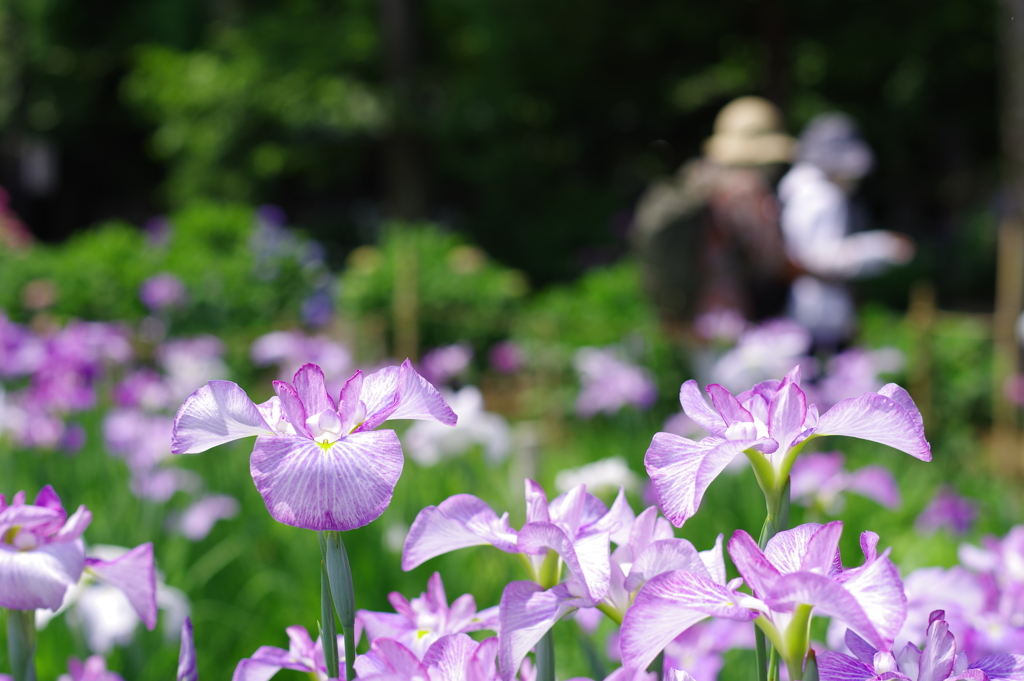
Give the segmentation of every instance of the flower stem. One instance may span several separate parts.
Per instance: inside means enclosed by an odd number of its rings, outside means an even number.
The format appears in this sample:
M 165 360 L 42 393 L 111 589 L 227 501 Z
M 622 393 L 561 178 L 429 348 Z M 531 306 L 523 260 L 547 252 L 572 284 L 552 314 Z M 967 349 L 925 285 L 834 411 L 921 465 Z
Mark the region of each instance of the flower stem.
M 537 671 L 536 677 L 536 681 L 555 681 L 555 655 L 552 629 L 549 629 L 535 647 L 535 659 Z
M 327 559 L 321 559 L 321 642 L 324 647 L 324 663 L 327 668 L 327 675 L 333 679 L 338 679 L 338 632 L 334 620 L 334 606 L 331 602 L 331 583 L 327 576 Z
M 346 678 L 350 681 L 355 679 L 354 661 L 356 657 L 355 646 L 355 625 L 354 588 L 349 560 L 340 533 L 336 531 L 327 531 L 322 533 L 326 547 L 326 570 L 329 580 L 333 602 L 342 626 L 345 644 L 345 656 Z
M 787 475 L 786 481 L 777 495 L 765 492 L 767 509 L 767 514 L 758 543 L 760 550 L 765 550 L 767 544 L 777 533 L 788 529 L 789 512 L 791 499 L 790 486 L 790 479 Z M 764 632 L 759 628 L 755 626 L 756 659 L 757 663 L 758 681 L 769 681 L 769 652 L 768 643 Z M 771 653 L 777 665 L 777 657 L 773 647 Z
M 7 618 L 8 648 L 12 674 L 15 681 L 36 681 L 37 677 L 34 661 L 37 639 L 34 610 L 7 610 Z

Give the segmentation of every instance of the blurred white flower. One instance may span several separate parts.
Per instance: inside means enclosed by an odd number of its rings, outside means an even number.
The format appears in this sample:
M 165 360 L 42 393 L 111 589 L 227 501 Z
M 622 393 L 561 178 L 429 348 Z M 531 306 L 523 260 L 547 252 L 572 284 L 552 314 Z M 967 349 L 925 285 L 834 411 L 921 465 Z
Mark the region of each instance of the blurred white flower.
M 592 493 L 603 490 L 614 490 L 620 486 L 629 491 L 637 490 L 639 483 L 639 477 L 628 466 L 625 460 L 621 457 L 611 457 L 587 464 L 577 468 L 564 470 L 558 473 L 555 480 L 556 488 L 563 493 L 581 484 L 586 485 L 586 489 Z
M 462 455 L 474 445 L 481 445 L 488 460 L 495 463 L 504 459 L 510 450 L 511 442 L 510 430 L 507 422 L 502 416 L 485 411 L 482 393 L 474 386 L 465 386 L 456 393 L 441 388 L 442 396 L 458 417 L 458 421 L 454 427 L 431 421 L 419 421 L 407 430 L 402 439 L 406 453 L 422 466 L 432 466 L 444 458 Z

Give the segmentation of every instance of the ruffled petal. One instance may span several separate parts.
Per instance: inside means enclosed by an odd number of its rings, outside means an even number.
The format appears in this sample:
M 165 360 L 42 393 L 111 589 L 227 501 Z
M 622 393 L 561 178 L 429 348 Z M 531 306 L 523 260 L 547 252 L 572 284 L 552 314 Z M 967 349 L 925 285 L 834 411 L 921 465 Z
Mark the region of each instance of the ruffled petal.
M 171 452 L 177 454 L 199 453 L 221 444 L 249 436 L 273 433 L 256 406 L 239 386 L 229 381 L 213 380 L 190 395 L 181 406 L 174 419 Z
M 280 381 L 273 381 L 273 386 L 280 401 L 282 411 L 286 420 L 290 423 L 297 436 L 312 437 L 307 425 L 307 419 L 309 415 L 302 402 L 295 388 L 286 382 Z
M 460 548 L 490 544 L 501 550 L 511 553 L 517 552 L 516 535 L 487 504 L 477 497 L 465 493 L 450 497 L 438 506 L 429 506 L 420 511 L 409 530 L 403 550 L 402 570 L 411 570 L 429 559 Z
M 739 453 L 757 443 L 759 440 L 740 440 L 730 441 L 712 437 L 696 442 L 668 433 L 656 433 L 645 457 L 645 466 L 657 492 L 660 507 L 668 520 L 678 527 L 695 514 L 709 485 Z
M 777 533 L 768 543 L 765 550 L 765 556 L 781 574 L 786 574 L 801 571 L 813 572 L 831 577 L 841 569 L 839 545 L 843 525 L 841 521 L 834 521 L 825 525 L 806 523 L 795 528 Z
M 631 531 L 636 517 L 626 498 L 624 490 L 621 486 L 617 495 L 610 509 L 593 522 L 586 524 L 580 528 L 581 534 L 587 534 L 607 532 L 611 541 L 620 546 L 630 541 Z
M 949 631 L 949 626 L 947 622 L 941 619 L 930 623 L 927 632 L 927 639 L 921 655 L 918 677 L 918 681 L 943 681 L 952 675 L 956 652 L 956 643 L 954 637 Z
M 748 609 L 736 605 L 736 595 L 727 588 L 686 570 L 679 570 L 655 576 L 641 588 L 623 620 L 620 642 L 624 666 L 636 669 L 646 669 L 668 643 L 698 622 L 710 616 L 751 622 L 756 615 Z
M 518 581 L 507 584 L 503 592 L 500 603 L 499 657 L 503 681 L 511 681 L 527 654 L 553 625 L 575 607 L 587 602 L 571 595 L 567 584 L 560 584 L 546 591 L 535 582 Z
M 423 665 L 427 667 L 430 679 L 449 680 L 453 681 L 469 678 L 468 671 L 475 653 L 480 645 L 466 634 L 450 634 L 440 638 L 432 644 L 423 657 Z
M 889 558 L 889 548 L 877 558 L 858 568 L 855 577 L 844 582 L 844 586 L 856 599 L 882 638 L 883 645 L 875 645 L 880 650 L 889 650 L 903 625 L 907 615 L 907 600 L 899 571 Z M 873 553 L 873 546 L 865 547 L 865 543 L 871 545 L 871 534 L 865 532 L 862 536 L 862 546 L 868 552 Z
M 156 594 L 156 579 L 152 543 L 144 543 L 112 561 L 107 561 L 91 558 L 86 560 L 88 570 L 102 581 L 122 591 L 126 596 L 140 618 L 149 630 L 153 630 L 157 621 L 158 612 Z
M 363 526 L 375 519 L 387 508 L 402 470 L 403 460 L 401 445 L 395 431 L 383 430 L 349 435 L 326 448 L 311 440 L 291 437 L 259 437 L 249 463 L 252 477 L 271 515 L 284 524 L 315 530 L 348 530 Z
M 931 461 L 931 450 L 920 421 L 920 415 L 915 406 L 911 412 L 898 401 L 879 393 L 866 393 L 859 397 L 842 400 L 822 415 L 814 429 L 814 435 L 841 435 L 855 437 L 887 445 L 924 461 Z M 891 394 L 903 400 L 903 394 L 889 390 Z
M 79 581 L 85 562 L 84 549 L 80 541 L 45 544 L 31 551 L 19 551 L 8 545 L 0 544 L 0 607 L 18 610 L 48 609 L 56 610 L 61 606 L 66 590 Z
M 712 408 L 701 393 L 697 381 L 689 380 L 682 384 L 680 391 L 680 402 L 683 410 L 687 416 L 712 435 L 720 436 L 724 434 L 727 425 L 719 413 Z
M 712 580 L 716 583 L 723 585 L 726 584 L 727 573 L 724 559 L 723 544 L 724 535 L 720 533 L 716 539 L 715 545 L 712 549 L 700 551 L 699 555 Z
M 552 523 L 537 522 L 526 524 L 518 533 L 518 547 L 521 552 L 534 554 L 541 553 L 548 549 L 555 551 L 586 591 L 587 596 L 594 601 L 600 600 L 608 590 L 610 575 L 610 566 L 608 554 L 609 542 L 607 533 L 580 538 L 573 542 L 561 527 Z
M 371 430 L 389 419 L 413 419 L 434 420 L 447 425 L 455 425 L 457 417 L 434 386 L 416 372 L 410 360 L 406 359 L 400 367 L 387 367 L 365 377 L 362 388 L 362 400 L 366 407 L 366 420 L 358 430 Z
M 713 407 L 717 410 L 727 427 L 737 423 L 752 423 L 754 420 L 752 416 L 728 390 L 719 384 L 711 384 L 707 386 L 707 391 L 710 395 Z
M 750 587 L 756 597 L 762 598 L 771 591 L 773 585 L 780 578 L 780 572 L 765 555 L 758 546 L 756 541 L 746 532 L 742 530 L 737 530 L 729 541 L 728 548 L 730 556 L 744 580 Z
M 524 482 L 526 506 L 526 522 L 546 522 L 550 520 L 547 497 L 545 492 L 539 484 L 527 478 Z
M 806 396 L 796 383 L 785 382 L 770 402 L 767 425 L 769 434 L 781 447 L 786 448 L 790 447 L 798 436 L 802 433 L 807 414 Z
M 304 364 L 295 374 L 293 378 L 293 385 L 306 410 L 309 415 L 318 414 L 326 410 L 336 410 L 336 405 L 326 389 L 324 375 L 322 369 L 314 364 Z
M 691 543 L 684 539 L 667 539 L 653 542 L 632 564 L 624 585 L 627 592 L 633 593 L 645 583 L 657 575 L 676 570 L 688 570 L 712 581 L 716 581 L 708 571 L 699 553 Z

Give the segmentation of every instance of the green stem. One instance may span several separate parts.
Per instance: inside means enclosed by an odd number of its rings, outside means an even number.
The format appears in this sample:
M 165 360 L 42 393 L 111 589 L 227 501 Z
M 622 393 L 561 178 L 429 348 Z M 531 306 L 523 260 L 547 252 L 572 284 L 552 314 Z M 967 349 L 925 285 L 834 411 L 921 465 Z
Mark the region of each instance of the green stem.
M 555 681 L 555 654 L 552 629 L 549 629 L 535 647 L 536 677 L 536 681 Z
M 318 532 L 322 556 L 321 565 L 321 629 L 320 633 L 327 671 L 330 678 L 339 678 L 339 656 L 337 642 L 337 634 L 334 609 L 327 565 L 327 550 L 324 532 Z
M 345 657 L 346 678 L 350 681 L 355 679 L 354 661 L 356 656 L 355 647 L 355 596 L 350 564 L 340 532 L 334 531 L 323 532 L 324 539 L 326 567 L 335 609 L 341 622 L 345 644 Z
M 765 550 L 767 544 L 777 533 L 788 529 L 789 512 L 791 499 L 790 488 L 790 480 L 788 476 L 777 496 L 765 491 L 767 510 L 767 514 L 758 543 L 760 550 Z M 760 627 L 755 627 L 756 661 L 759 681 L 769 681 L 769 648 L 766 636 Z M 771 650 L 771 659 L 775 661 L 773 667 L 777 670 L 778 660 L 774 645 Z
M 37 641 L 34 610 L 7 610 L 7 620 L 8 648 L 12 674 L 15 681 L 36 681 L 37 677 L 34 661 Z

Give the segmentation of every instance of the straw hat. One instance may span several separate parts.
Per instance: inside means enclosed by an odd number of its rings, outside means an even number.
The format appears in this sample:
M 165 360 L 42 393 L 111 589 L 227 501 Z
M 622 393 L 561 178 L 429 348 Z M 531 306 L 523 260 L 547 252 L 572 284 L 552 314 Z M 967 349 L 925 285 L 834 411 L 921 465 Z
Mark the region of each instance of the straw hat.
M 760 97 L 746 96 L 732 101 L 719 112 L 714 125 L 714 134 L 704 143 L 704 156 L 718 164 L 731 166 L 760 165 L 791 162 L 794 153 L 795 140 L 784 131 L 779 110 L 770 102 Z

